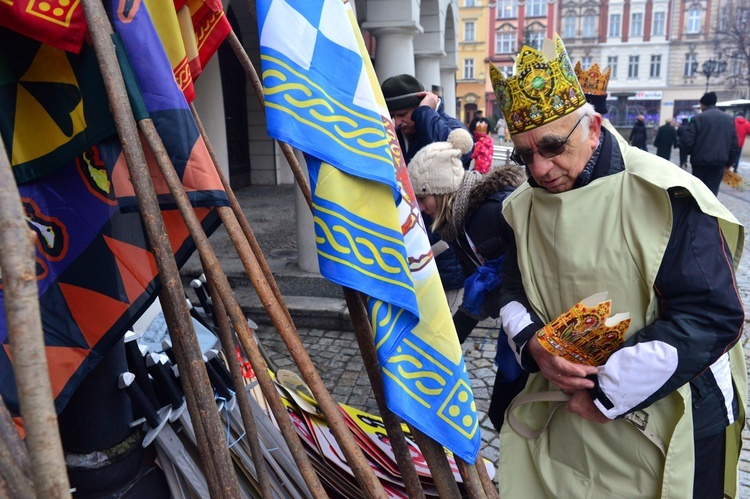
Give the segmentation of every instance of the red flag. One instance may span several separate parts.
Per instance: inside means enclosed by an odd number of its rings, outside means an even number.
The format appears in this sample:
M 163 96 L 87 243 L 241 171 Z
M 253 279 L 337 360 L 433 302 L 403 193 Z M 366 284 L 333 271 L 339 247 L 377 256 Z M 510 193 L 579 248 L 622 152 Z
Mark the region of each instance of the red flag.
M 87 29 L 83 9 L 79 0 L 45 1 L 23 0 L 1 0 L 0 5 L 0 25 L 18 32 L 28 37 L 60 49 L 76 53 L 80 51 Z

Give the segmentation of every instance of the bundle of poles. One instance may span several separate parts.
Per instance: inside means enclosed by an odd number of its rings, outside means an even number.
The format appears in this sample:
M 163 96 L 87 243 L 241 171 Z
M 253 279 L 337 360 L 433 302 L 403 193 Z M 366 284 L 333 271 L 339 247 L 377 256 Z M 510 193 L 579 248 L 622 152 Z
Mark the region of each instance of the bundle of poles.
M 211 497 L 240 497 L 240 489 L 196 335 L 139 136 L 139 130 L 151 150 L 197 248 L 213 299 L 221 343 L 225 352 L 235 352 L 234 332 L 251 364 L 261 389 L 313 498 L 328 497 L 287 414 L 239 304 L 200 223 L 150 117 L 135 122 L 111 39 L 112 29 L 100 0 L 81 0 L 145 229 L 156 261 L 162 287 L 160 299 L 181 373 L 180 377 L 195 432 L 200 460 Z M 21 413 L 26 433 L 24 445 L 4 405 L 0 400 L 0 465 L 4 469 L 5 488 L 14 497 L 70 497 L 70 489 L 47 369 L 35 273 L 35 234 L 27 225 L 5 146 L 0 138 L 0 259 L 8 330 Z M 218 162 L 193 104 L 190 108 L 230 202 L 230 207 L 216 208 L 251 281 L 272 322 L 317 401 L 365 497 L 386 498 L 386 494 L 351 433 L 303 345 L 282 296 L 250 226 Z M 412 498 L 425 497 L 398 417 L 387 408 L 372 332 L 363 297 L 351 288 L 343 290 L 360 350 L 408 495 Z M 442 446 L 411 426 L 410 430 L 426 459 L 440 498 L 462 497 Z M 239 396 L 239 406 L 263 498 L 272 498 L 271 486 L 251 408 L 246 396 Z M 498 497 L 480 456 L 472 466 L 455 457 L 468 497 L 481 499 Z M 231 32 L 224 43 L 229 43 L 241 63 L 259 101 L 264 106 L 263 89 L 256 71 L 235 33 Z M 310 187 L 290 145 L 279 145 L 310 208 L 312 204 Z M 238 358 L 226 354 L 236 393 L 246 394 Z

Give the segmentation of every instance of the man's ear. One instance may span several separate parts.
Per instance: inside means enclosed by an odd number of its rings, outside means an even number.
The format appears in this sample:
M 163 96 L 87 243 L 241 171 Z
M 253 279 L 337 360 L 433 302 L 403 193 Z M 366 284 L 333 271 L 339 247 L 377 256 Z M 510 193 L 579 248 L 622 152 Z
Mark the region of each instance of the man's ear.
M 591 118 L 589 121 L 589 134 L 588 139 L 593 151 L 597 146 L 599 141 L 599 137 L 601 133 L 602 122 L 602 118 L 600 114 L 596 113 L 591 116 Z

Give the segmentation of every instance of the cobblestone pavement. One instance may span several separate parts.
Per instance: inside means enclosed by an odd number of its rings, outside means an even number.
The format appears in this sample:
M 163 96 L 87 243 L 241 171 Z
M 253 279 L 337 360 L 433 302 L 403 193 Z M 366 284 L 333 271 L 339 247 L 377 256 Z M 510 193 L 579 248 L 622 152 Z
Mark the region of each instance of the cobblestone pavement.
M 322 378 L 335 400 L 377 414 L 377 408 L 353 333 L 347 331 L 312 329 L 299 329 L 299 334 Z M 482 453 L 486 458 L 497 461 L 499 440 L 486 415 L 495 374 L 493 362 L 497 333 L 494 321 L 485 321 L 479 325 L 464 345 L 464 352 L 479 412 L 483 415 L 480 421 L 483 442 Z M 267 203 L 260 199 L 269 196 L 268 188 L 253 188 L 238 191 L 239 196 L 245 196 L 245 203 L 254 204 L 253 208 L 275 206 L 272 219 L 266 220 L 268 212 L 264 208 L 247 212 L 264 252 L 280 248 L 295 250 L 294 227 L 288 227 L 293 216 L 293 199 L 291 187 L 275 187 L 272 202 Z M 278 368 L 296 369 L 282 341 L 270 326 L 261 326 L 257 332 L 261 344 Z M 739 191 L 722 184 L 718 198 L 746 227 L 750 227 L 750 191 Z M 750 430 L 746 429 L 743 437 L 744 443 L 740 466 L 741 497 L 750 498 Z M 750 255 L 746 254 L 740 264 L 737 274 L 737 282 L 746 310 L 750 310 Z M 742 339 L 747 359 L 750 340 L 750 328 L 746 328 Z M 750 162 L 740 164 L 740 174 L 750 179 Z M 261 217 L 260 225 L 253 219 L 257 216 Z M 280 204 L 285 204 L 285 209 L 276 209 Z M 750 250 L 746 236 L 746 248 Z

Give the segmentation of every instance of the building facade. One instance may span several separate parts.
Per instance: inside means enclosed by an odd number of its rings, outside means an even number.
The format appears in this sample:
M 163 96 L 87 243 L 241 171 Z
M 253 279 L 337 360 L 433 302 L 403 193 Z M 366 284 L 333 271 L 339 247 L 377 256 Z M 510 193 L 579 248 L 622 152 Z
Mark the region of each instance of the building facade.
M 456 73 L 456 116 L 468 125 L 471 121 L 477 110 L 484 112 L 486 117 L 492 115 L 487 107 L 485 84 L 486 80 L 489 76 L 487 59 L 488 47 L 488 33 L 489 6 L 486 0 L 460 0 L 459 10 L 458 69 Z
M 719 101 L 747 97 L 740 88 L 730 88 L 725 77 L 728 73 L 718 74 L 704 71 L 704 64 L 716 61 L 720 68 L 722 57 L 717 31 L 725 20 L 727 0 L 499 0 L 488 5 L 488 30 L 485 58 L 506 74 L 511 74 L 515 57 L 523 44 L 539 48 L 544 37 L 550 37 L 555 31 L 562 37 L 573 63 L 580 62 L 584 69 L 597 62 L 601 68 L 612 67 L 609 89 L 609 119 L 622 128 L 631 126 L 638 115 L 644 115 L 648 126 L 657 127 L 668 119 L 690 117 L 696 113 L 698 101 L 707 88 L 718 93 Z M 489 80 L 489 71 L 485 68 L 485 106 L 489 114 L 499 115 Z M 480 6 L 469 1 L 472 6 L 460 5 L 460 18 L 480 19 L 480 15 L 474 13 Z M 476 45 L 459 43 L 459 61 L 465 58 L 476 58 Z M 460 93 L 474 100 L 476 92 L 467 91 Z M 736 69 L 731 63 L 727 66 L 727 73 Z

